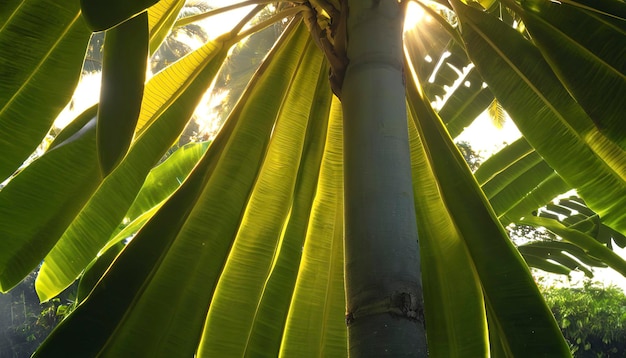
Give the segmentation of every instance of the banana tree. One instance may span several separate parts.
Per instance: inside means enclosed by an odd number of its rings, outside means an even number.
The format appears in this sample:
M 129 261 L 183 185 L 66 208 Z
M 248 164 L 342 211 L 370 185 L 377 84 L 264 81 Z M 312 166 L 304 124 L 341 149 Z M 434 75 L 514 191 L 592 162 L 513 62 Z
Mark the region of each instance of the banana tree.
M 415 36 L 428 37 L 422 32 L 402 34 L 407 1 L 375 0 L 247 1 L 177 20 L 184 0 L 125 2 L 37 0 L 9 1 L 0 7 L 0 49 L 0 69 L 1 177 L 10 179 L 0 193 L 0 290 L 9 290 L 44 260 L 35 285 L 41 300 L 49 300 L 80 277 L 79 305 L 39 349 L 35 356 L 407 356 L 569 356 L 567 347 L 519 252 L 509 240 L 501 224 L 516 220 L 542 226 L 549 224 L 523 217 L 546 203 L 557 190 L 575 188 L 605 227 L 625 235 L 626 164 L 620 115 L 624 109 L 626 6 L 620 1 L 528 1 L 421 3 L 445 40 L 431 41 L 462 55 L 449 58 L 475 67 L 467 91 L 458 90 L 437 115 L 430 104 L 438 89 L 423 75 L 429 67 Z M 208 144 L 189 144 L 154 168 L 179 136 L 236 43 L 284 18 L 290 22 L 247 85 L 216 137 Z M 493 101 L 494 95 L 523 132 L 527 154 L 504 157 L 518 169 L 491 193 L 484 187 L 500 172 L 473 176 L 450 137 Z M 76 86 L 91 32 L 105 31 L 101 101 L 81 114 L 55 138 L 43 156 L 19 168 L 44 137 Z M 146 62 L 173 28 L 246 5 L 256 5 L 237 25 L 146 80 Z M 552 223 L 552 228 L 592 258 L 622 271 L 625 263 L 587 233 Z M 270 5 L 276 14 L 257 22 L 254 16 Z

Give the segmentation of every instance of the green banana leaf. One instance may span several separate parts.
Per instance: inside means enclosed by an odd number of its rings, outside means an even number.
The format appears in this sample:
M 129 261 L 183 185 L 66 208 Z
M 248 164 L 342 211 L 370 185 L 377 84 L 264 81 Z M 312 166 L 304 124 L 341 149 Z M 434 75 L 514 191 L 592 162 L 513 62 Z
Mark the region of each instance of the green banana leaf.
M 44 301 L 54 296 L 70 285 L 96 256 L 116 229 L 135 198 L 150 170 L 167 151 L 180 134 L 191 117 L 194 109 L 216 74 L 228 50 L 227 46 L 222 43 L 210 42 L 155 76 L 147 83 L 140 116 L 146 124 L 125 158 L 120 164 L 107 178 L 93 195 L 61 237 L 57 236 L 58 243 L 47 256 L 36 281 L 37 294 Z M 74 258 L 71 263 L 65 262 L 68 255 Z
M 529 215 L 559 195 L 573 188 L 563 181 L 557 173 L 547 168 L 545 163 L 539 155 L 535 152 L 527 141 L 522 137 L 504 148 L 480 165 L 474 174 L 476 179 L 485 193 L 501 222 L 505 225 L 515 221 L 521 217 Z M 521 180 L 522 176 L 529 181 Z
M 626 246 L 626 236 L 625 236 L 601 223 L 600 217 L 595 212 L 588 208 L 583 200 L 576 196 L 571 196 L 567 198 L 562 198 L 541 208 L 537 216 L 557 219 L 570 228 L 575 229 L 591 236 L 601 243 L 610 248 L 612 247 L 612 242 L 614 242 L 620 247 Z
M 575 187 L 591 208 L 601 216 L 604 223 L 622 233 L 626 232 L 626 214 L 610 209 L 626 205 L 626 184 L 625 177 L 626 153 L 597 130 L 593 122 L 568 93 L 536 48 L 518 32 L 486 13 L 454 1 L 453 5 L 462 25 L 462 32 L 470 56 L 492 91 L 508 112 L 524 136 L 537 152 L 571 187 Z
M 452 41 L 448 32 L 441 29 L 436 21 L 426 23 L 426 28 L 422 28 L 421 23 L 419 29 L 410 31 L 405 34 L 406 40 L 406 50 L 414 60 L 413 65 L 422 78 L 429 78 L 423 84 L 425 93 L 432 99 L 437 98 L 441 100 L 449 94 L 439 113 L 452 137 L 456 137 L 480 115 L 494 99 L 493 95 L 487 87 L 483 85 L 483 81 L 477 70 L 471 68 L 471 64 L 465 53 L 464 48 L 458 45 L 456 41 Z M 468 67 L 470 71 L 466 74 L 461 71 Z M 430 61 L 423 61 L 427 56 Z M 463 83 L 459 85 L 455 85 L 459 81 Z
M 12 195 L 31 196 L 40 191 L 35 199 L 26 199 L 24 208 L 8 204 L 2 208 L 10 212 L 3 216 L 2 228 L 6 238 L 14 238 L 6 241 L 2 260 L 18 260 L 22 262 L 16 271 L 2 271 L 0 288 L 3 292 L 15 285 L 26 270 L 35 268 L 41 261 L 101 181 L 88 159 L 95 154 L 95 147 L 90 145 L 90 136 L 95 136 L 95 127 L 87 123 L 96 113 L 97 108 L 93 107 L 80 116 L 56 137 L 40 164 L 28 169 L 28 174 L 14 177 L 15 183 L 1 192 L 0 197 L 6 197 L 8 201 L 16 199 Z M 18 92 L 0 96 L 4 99 L 13 98 L 2 110 L 8 120 L 15 104 L 20 103 L 22 111 L 28 118 L 18 120 L 15 115 L 3 130 L 0 136 L 12 137 L 11 141 L 0 140 L 8 145 L 20 145 L 23 149 L 7 150 L 1 161 L 21 152 L 30 153 L 49 129 L 56 114 L 62 107 L 57 105 L 54 113 L 49 111 L 48 101 L 63 93 L 63 105 L 67 102 L 78 79 L 79 71 L 69 73 L 55 63 L 60 62 L 75 66 L 70 70 L 75 71 L 83 57 L 89 33 L 84 27 L 77 11 L 76 17 L 61 35 L 51 29 L 49 35 L 57 34 L 57 38 L 45 40 L 55 41 L 55 46 L 40 60 L 39 67 L 26 67 L 19 71 L 15 70 L 15 76 L 26 76 L 31 71 L 29 82 L 25 80 Z M 13 28 L 28 25 L 29 16 L 48 16 L 55 13 L 47 6 L 33 6 L 29 1 L 16 9 L 9 23 L 5 21 L 6 41 L 10 40 L 10 34 Z M 41 82 L 38 71 L 45 71 L 45 76 L 62 76 L 57 80 L 53 77 L 46 77 L 56 84 L 54 89 L 41 85 L 28 85 L 33 81 Z M 34 91 L 45 90 L 46 94 L 35 106 L 22 100 L 14 101 L 20 96 L 37 97 Z M 72 282 L 85 266 L 83 265 L 65 282 L 55 282 L 55 293 Z M 53 10 L 60 13 L 55 19 L 61 20 L 74 8 L 55 6 Z M 28 253 L 17 248 L 36 243 L 39 250 Z M 29 216 L 29 230 L 18 229 L 18 225 Z M 19 136 L 12 136 L 14 125 L 25 126 L 29 128 L 14 127 L 21 132 Z M 167 11 L 160 9 L 151 19 L 156 22 L 158 14 L 167 15 Z M 57 146 L 61 152 L 72 151 L 72 156 L 53 151 Z M 29 111 L 43 109 L 48 112 L 38 114 Z M 14 166 L 6 167 L 8 175 L 15 170 Z M 25 188 L 37 182 L 35 191 Z M 34 138 L 38 140 L 28 147 L 24 146 Z M 19 64 L 24 67 L 33 61 L 29 60 Z M 57 26 L 57 22 L 46 22 L 46 25 Z M 10 160 L 25 160 L 23 155 Z M 39 230 L 46 230 L 46 235 L 37 234 Z M 65 208 L 62 210 L 50 210 L 51 207 Z M 21 135 L 29 135 L 29 139 L 21 139 Z M 74 148 L 61 150 L 62 145 Z M 55 68 L 52 72 L 49 63 L 54 64 Z M 41 134 L 32 134 L 36 128 Z M 40 205 L 38 201 L 45 201 L 46 205 Z M 50 297 L 40 293 L 45 300 Z M 11 194 L 14 190 L 24 192 Z M 102 246 L 94 248 L 96 253 Z M 94 253 L 85 264 L 93 259 Z M 40 50 L 28 52 L 36 54 Z M 6 85 L 14 83 L 7 80 Z M 25 211 L 32 213 L 24 216 Z M 83 163 L 80 167 L 74 163 Z
M 593 277 L 593 272 L 586 266 L 603 267 L 608 267 L 605 263 L 591 256 L 579 247 L 568 242 L 558 241 L 538 241 L 518 246 L 519 251 L 530 266 L 539 268 L 545 271 L 568 275 L 573 270 L 579 270 L 584 272 L 586 276 Z
M 492 176 L 489 180 L 481 182 L 482 187 L 499 217 L 505 225 L 523 216 L 528 215 L 538 207 L 543 205 L 553 198 L 571 188 L 568 184 L 562 181 L 558 176 L 528 144 L 522 137 L 517 144 L 505 149 L 478 169 L 476 175 L 479 180 L 488 169 Z M 444 116 L 449 116 L 449 109 L 453 108 L 458 113 L 470 113 L 469 121 L 465 125 L 469 124 L 486 106 L 490 102 L 485 102 L 479 107 L 475 107 L 476 103 L 480 103 L 475 96 L 480 95 L 480 91 L 473 91 L 473 96 L 467 97 L 465 101 L 460 104 L 454 103 L 460 98 L 464 97 L 457 95 L 470 87 L 459 86 L 439 113 L 443 118 L 452 136 L 458 135 L 464 126 L 457 126 L 454 120 L 446 121 Z M 423 44 L 427 39 L 440 38 L 434 36 L 432 32 L 426 33 L 414 31 L 408 33 L 410 40 L 407 44 L 407 50 L 415 58 L 422 58 L 433 53 L 431 48 L 426 54 Z M 435 70 L 433 62 L 421 61 L 421 76 L 429 76 Z M 435 49 L 441 51 L 459 52 L 452 42 Z M 510 161 L 508 157 L 513 149 L 521 152 L 517 155 L 524 156 L 515 161 Z M 470 81 L 470 76 L 466 77 L 466 84 L 478 83 L 482 85 L 482 80 L 479 75 Z M 438 92 L 428 91 L 433 85 L 430 80 L 426 81 L 425 92 L 435 96 Z M 506 167 L 490 168 L 502 159 L 506 160 Z M 558 273 L 570 272 L 565 268 L 559 268 Z M 465 106 L 473 106 L 479 110 L 474 112 Z M 572 244 L 572 252 L 581 253 Z M 443 82 L 450 85 L 453 78 Z M 491 101 L 492 97 L 482 97 L 487 101 Z M 463 57 L 455 54 L 452 59 Z M 477 75 L 477 71 L 473 70 L 469 73 Z M 438 43 L 445 43 L 440 39 Z M 482 91 L 489 91 L 486 87 Z M 424 63 L 430 66 L 424 67 Z
M 131 221 L 161 202 L 171 195 L 182 183 L 207 149 L 210 143 L 208 142 L 192 142 L 183 146 L 167 157 L 165 161 L 152 169 L 143 184 L 135 199 L 126 213 L 124 219 Z
M 16 285 L 31 271 L 36 268 L 64 230 L 72 221 L 83 205 L 89 198 L 101 180 L 95 159 L 95 125 L 96 107 L 94 106 L 83 113 L 77 121 L 86 124 L 40 158 L 25 168 L 0 191 L 0 235 L 4 238 L 0 242 L 0 289 L 4 293 Z M 74 131 L 74 127 L 67 130 Z
M 150 55 L 154 54 L 157 49 L 165 39 L 170 32 L 177 18 L 180 11 L 186 2 L 183 0 L 161 0 L 149 8 L 148 9 L 150 36 Z
M 104 1 L 106 0 L 80 0 L 80 4 L 82 16 L 93 31 L 101 31 L 109 29 L 137 15 L 158 2 L 160 0 L 145 0 L 129 2 L 122 0 Z
M 461 233 L 456 226 L 442 199 L 436 178 L 414 123 L 416 119 L 410 113 L 410 134 L 414 187 L 414 194 L 418 224 L 424 293 L 425 318 L 427 323 L 429 353 L 433 356 L 452 357 L 484 356 L 488 354 L 489 345 L 487 327 L 485 319 L 485 305 L 479 278 L 472 264 L 470 256 Z
M 520 138 L 483 163 L 475 173 L 477 179 L 503 225 L 507 225 L 511 223 L 520 224 L 524 217 L 537 216 L 550 218 L 561 222 L 568 227 L 591 237 L 605 245 L 605 250 L 610 252 L 612 240 L 620 244 L 626 241 L 623 235 L 602 224 L 598 214 L 589 209 L 581 198 L 560 199 L 555 205 L 551 202 L 554 198 L 571 188 L 561 179 L 532 149 L 524 139 Z M 564 251 L 584 263 L 572 264 L 570 257 L 554 253 L 553 247 L 536 248 L 538 243 L 532 243 L 518 246 L 528 265 L 557 273 L 568 274 L 573 268 L 583 270 L 589 276 L 593 275 L 585 265 L 601 267 L 606 266 L 604 262 L 593 259 L 585 253 L 586 247 L 569 244 L 559 247 L 559 252 Z M 551 262 L 569 263 L 568 267 Z M 560 214 L 564 218 L 559 218 L 556 213 Z M 537 213 L 537 207 L 543 208 Z M 557 240 L 555 235 L 552 240 Z
M 494 326 L 489 328 L 497 330 L 500 343 L 504 349 L 512 355 L 548 356 L 566 356 L 569 351 L 554 320 L 541 295 L 524 261 L 509 239 L 487 200 L 437 114 L 432 110 L 427 99 L 420 90 L 418 77 L 414 73 L 407 88 L 410 110 L 423 142 L 447 212 L 462 235 L 464 243 L 473 265 L 466 269 L 474 268 L 485 296 L 485 302 Z M 531 343 L 522 338 L 530 334 L 536 337 Z
M 605 263 L 612 268 L 626 277 L 626 263 L 621 257 L 611 250 L 608 249 L 594 238 L 580 231 L 570 228 L 555 220 L 537 217 L 529 217 L 521 219 L 519 223 L 531 225 L 538 227 L 543 227 L 560 236 L 579 247 L 584 249 L 587 254 Z
M 126 154 L 131 144 L 137 121 L 140 113 L 147 67 L 147 60 L 149 49 L 149 43 L 148 13 L 144 12 L 107 31 L 105 35 L 101 87 L 97 124 L 97 146 L 100 168 L 105 178 L 116 167 Z
M 308 42 L 305 51 L 298 65 L 299 70 L 293 78 L 281 106 L 262 165 L 248 199 L 227 260 L 222 269 L 207 316 L 198 353 L 204 356 L 224 355 L 229 356 L 237 356 L 244 355 L 252 326 L 256 318 L 255 314 L 259 308 L 258 303 L 266 287 L 265 283 L 272 267 L 282 230 L 291 208 L 299 163 L 305 139 L 307 122 L 313 101 L 310 90 L 318 82 L 323 57 L 312 41 Z M 222 334 L 232 337 L 227 343 L 222 340 Z M 234 303 L 239 307 L 236 311 L 229 310 Z
M 78 82 L 86 49 L 91 33 L 82 21 L 78 2 L 58 0 L 29 0 L 17 2 L 3 3 L 0 7 L 0 94 L 0 163 L 0 180 L 7 178 L 19 167 L 43 140 L 57 116 L 69 101 Z
M 626 150 L 626 128 L 623 124 L 623 104 L 621 98 L 611 95 L 615 93 L 626 93 L 626 29 L 626 20 L 619 26 L 615 24 L 612 17 L 571 4 L 539 0 L 521 2 L 524 10 L 520 12 L 525 24 L 533 39 L 552 68 L 561 81 L 576 100 L 585 110 L 598 128 L 600 132 L 619 145 L 622 150 Z M 598 38 L 608 39 L 606 44 Z M 585 68 L 584 72 L 579 70 Z
M 302 248 L 302 258 L 286 321 L 282 343 L 280 337 L 273 344 L 280 344 L 280 357 L 298 356 L 303 357 L 343 357 L 347 355 L 347 331 L 344 317 L 346 304 L 345 299 L 343 273 L 343 209 L 342 120 L 340 104 L 335 97 L 330 112 L 326 145 L 319 173 L 320 177 L 318 187 L 311 211 L 305 242 Z M 268 358 L 273 356 L 270 351 L 261 353 Z M 325 90 L 331 94 L 325 83 Z M 266 303 L 271 309 L 271 301 Z
M 51 340 L 49 345 L 44 344 L 38 354 L 44 355 L 68 348 L 60 342 L 66 339 L 75 339 L 76 325 L 70 323 L 85 319 L 94 313 L 103 298 L 114 291 L 100 289 L 114 282 L 127 293 L 114 299 L 118 303 L 116 312 L 109 312 L 94 332 L 96 341 L 74 349 L 81 354 L 100 352 L 116 354 L 148 348 L 136 346 L 140 342 L 154 341 L 147 354 L 169 356 L 187 351 L 191 356 L 197 349 L 208 306 L 240 223 L 240 216 L 244 215 L 249 193 L 254 185 L 281 103 L 285 100 L 284 94 L 292 82 L 292 78 L 307 47 L 316 51 L 306 51 L 321 59 L 321 54 L 308 39 L 308 33 L 302 24 L 289 30 L 283 39 L 285 46 L 278 46 L 276 51 L 259 71 L 241 102 L 231 115 L 225 126 L 185 183 L 131 242 L 83 304 L 55 332 L 58 338 Z M 119 282 L 127 265 L 136 266 L 134 276 Z M 195 290 L 176 289 L 172 286 L 189 287 L 190 284 L 203 289 L 201 294 Z M 141 313 L 146 310 L 162 314 L 149 314 L 155 320 L 145 320 Z M 127 328 L 135 330 L 135 339 L 125 340 Z M 308 69 L 299 71 L 302 75 L 318 77 Z M 134 307 L 132 315 L 124 315 L 130 303 Z M 182 263 L 187 273 L 175 273 Z M 144 251 L 147 247 L 153 254 L 148 256 Z M 241 294 L 239 299 L 245 299 L 247 295 Z M 169 324 L 158 324 L 165 319 Z M 139 255 L 143 258 L 139 261 L 134 255 Z M 268 98 L 265 93 L 275 94 Z M 311 87 L 301 84 L 303 89 Z M 164 300 L 163 292 L 169 298 Z
M 81 276 L 77 297 L 79 303 L 86 296 L 124 245 L 124 241 L 133 237 L 136 233 L 172 193 L 177 189 L 206 150 L 208 142 L 190 143 L 176 151 L 164 162 L 151 171 L 125 217 L 117 231 L 88 266 L 84 270 Z M 42 298 L 53 297 L 67 282 L 53 287 L 49 282 L 50 266 L 41 266 L 38 278 L 35 282 L 35 288 Z

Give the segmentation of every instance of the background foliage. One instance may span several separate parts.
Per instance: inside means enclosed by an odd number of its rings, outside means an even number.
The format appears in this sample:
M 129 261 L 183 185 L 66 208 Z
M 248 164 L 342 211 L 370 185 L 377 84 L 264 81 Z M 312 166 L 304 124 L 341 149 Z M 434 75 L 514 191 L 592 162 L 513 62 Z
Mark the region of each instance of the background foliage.
M 30 356 L 63 318 L 74 308 L 76 285 L 72 286 L 55 298 L 42 304 L 34 291 L 35 272 L 30 274 L 16 287 L 8 293 L 0 295 L 0 358 L 25 358 Z
M 574 288 L 560 287 L 545 287 L 542 291 L 569 345 L 574 357 L 586 358 L 607 357 L 624 357 L 626 353 L 626 296 L 622 290 L 616 287 L 605 287 L 586 281 L 583 287 Z

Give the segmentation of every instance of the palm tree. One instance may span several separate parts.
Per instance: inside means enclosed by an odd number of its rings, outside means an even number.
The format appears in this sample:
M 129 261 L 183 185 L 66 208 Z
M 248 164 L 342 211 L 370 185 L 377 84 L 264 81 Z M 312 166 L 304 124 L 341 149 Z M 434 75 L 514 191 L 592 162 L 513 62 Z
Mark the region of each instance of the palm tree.
M 1 178 L 12 177 L 0 193 L 0 290 L 8 291 L 43 260 L 35 287 L 42 300 L 49 300 L 81 276 L 78 307 L 37 351 L 36 356 L 346 356 L 569 356 L 568 348 L 522 257 L 506 235 L 503 225 L 511 222 L 545 226 L 590 257 L 626 274 L 626 263 L 580 225 L 566 225 L 557 220 L 532 217 L 532 212 L 560 193 L 575 188 L 604 227 L 625 235 L 624 204 L 626 200 L 624 129 L 620 122 L 626 83 L 623 50 L 626 37 L 626 6 L 620 1 L 511 1 L 418 3 L 432 19 L 429 26 L 402 34 L 407 1 L 373 0 L 248 1 L 231 6 L 256 5 L 240 23 L 145 81 L 146 61 L 172 29 L 225 10 L 220 9 L 176 20 L 185 1 L 165 0 L 101 5 L 99 1 L 11 1 L 0 8 L 0 49 L 0 70 Z M 282 19 L 292 19 L 250 81 L 213 142 L 186 145 L 153 169 L 180 134 L 236 42 Z M 498 158 L 473 176 L 450 138 L 492 103 L 495 96 L 525 136 Z M 43 138 L 76 85 L 90 34 L 105 29 L 101 102 L 80 115 L 56 137 L 44 155 L 12 176 Z M 246 24 L 269 5 L 276 14 L 247 28 Z M 430 101 L 445 95 L 449 97 L 436 114 Z M 445 92 L 459 77 L 462 85 Z

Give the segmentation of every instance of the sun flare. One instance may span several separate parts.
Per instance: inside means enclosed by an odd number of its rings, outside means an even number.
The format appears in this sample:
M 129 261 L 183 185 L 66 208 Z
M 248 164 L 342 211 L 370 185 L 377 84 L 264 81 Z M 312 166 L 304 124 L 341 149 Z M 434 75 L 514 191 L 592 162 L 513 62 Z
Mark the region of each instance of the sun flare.
M 404 26 L 404 31 L 410 30 L 414 28 L 423 20 L 429 16 L 425 12 L 423 8 L 414 2 L 409 2 L 407 6 L 405 19 Z

